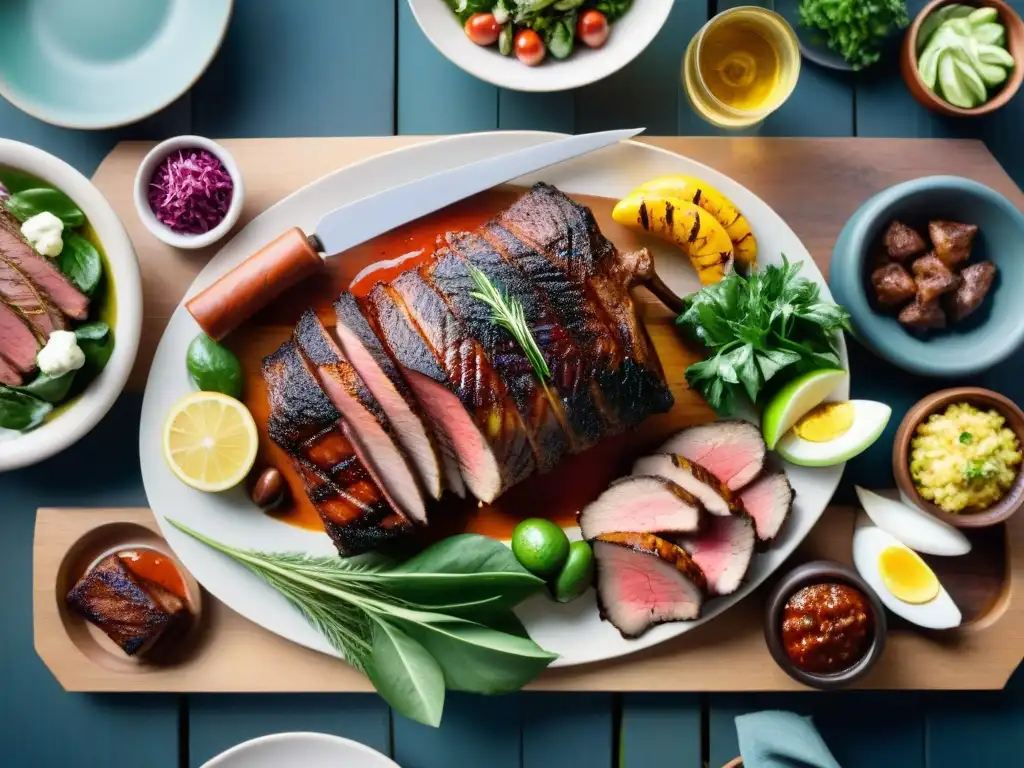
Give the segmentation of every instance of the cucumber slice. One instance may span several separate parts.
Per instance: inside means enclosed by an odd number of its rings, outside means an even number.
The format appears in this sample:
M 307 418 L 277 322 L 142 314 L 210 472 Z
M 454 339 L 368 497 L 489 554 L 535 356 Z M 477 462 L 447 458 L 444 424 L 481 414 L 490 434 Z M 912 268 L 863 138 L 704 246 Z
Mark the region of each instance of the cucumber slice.
M 945 6 L 937 10 L 928 16 L 923 22 L 918 34 L 916 48 L 918 55 L 922 54 L 929 41 L 935 33 L 955 9 L 963 6 L 952 4 L 954 5 Z
M 1005 68 L 1013 68 L 1015 64 L 1015 60 L 1011 54 L 1003 48 L 995 45 L 988 44 L 977 42 L 977 57 L 983 64 L 999 66 Z
M 1006 69 L 1002 66 L 987 63 L 981 59 L 978 43 L 972 38 L 966 38 L 962 50 L 966 57 L 958 56 L 959 59 L 974 69 L 987 88 L 993 88 L 1004 82 L 1007 76 Z
M 953 19 L 944 24 L 944 28 L 949 30 L 962 37 L 966 37 L 972 35 L 973 27 L 966 18 L 961 18 L 959 19 Z
M 938 75 L 938 70 L 939 58 L 943 51 L 940 49 L 934 49 L 928 51 L 922 55 L 918 62 L 918 71 L 922 80 L 930 90 L 935 91 Z
M 969 23 L 974 27 L 984 24 L 998 21 L 999 17 L 998 11 L 994 8 L 990 7 L 983 7 L 972 11 L 966 18 Z
M 986 85 L 977 71 L 970 64 L 963 61 L 957 57 L 953 57 L 953 64 L 965 88 L 971 93 L 974 104 L 972 106 L 984 103 L 988 98 L 988 93 Z
M 938 84 L 944 99 L 954 106 L 966 109 L 973 108 L 977 104 L 974 94 L 965 83 L 961 74 L 962 70 L 958 65 L 963 66 L 956 58 L 950 50 L 940 53 L 938 71 Z
M 1002 24 L 994 23 L 988 23 L 975 27 L 972 36 L 979 44 L 985 44 L 999 46 L 1004 46 L 1006 29 Z
M 977 7 L 964 4 L 955 4 L 948 7 L 953 9 L 946 18 L 950 19 L 965 18 L 975 11 Z

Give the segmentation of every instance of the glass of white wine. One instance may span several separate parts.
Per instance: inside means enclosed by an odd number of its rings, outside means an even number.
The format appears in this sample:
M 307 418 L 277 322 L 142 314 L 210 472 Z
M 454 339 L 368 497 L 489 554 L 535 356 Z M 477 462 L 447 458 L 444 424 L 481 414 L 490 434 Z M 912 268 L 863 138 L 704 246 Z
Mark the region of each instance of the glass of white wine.
M 690 42 L 683 60 L 683 86 L 695 111 L 708 122 L 723 128 L 743 128 L 759 123 L 784 103 L 794 91 L 800 69 L 800 54 L 798 40 L 791 26 L 778 14 L 760 7 L 744 6 L 724 11 L 711 19 Z

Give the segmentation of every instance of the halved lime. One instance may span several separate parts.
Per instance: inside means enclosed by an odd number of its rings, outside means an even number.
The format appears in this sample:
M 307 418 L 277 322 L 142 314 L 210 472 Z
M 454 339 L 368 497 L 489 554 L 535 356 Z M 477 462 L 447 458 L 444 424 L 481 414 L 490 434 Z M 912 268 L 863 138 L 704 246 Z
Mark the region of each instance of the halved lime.
M 787 433 L 799 419 L 825 400 L 847 377 L 846 371 L 838 369 L 823 369 L 806 373 L 783 386 L 768 403 L 763 411 L 761 428 L 768 449 L 773 450 L 780 438 Z
M 552 587 L 552 594 L 557 601 L 564 603 L 570 602 L 581 596 L 593 581 L 594 567 L 594 559 L 592 549 L 587 541 L 575 541 L 571 543 L 567 560 L 558 575 Z
M 530 518 L 520 522 L 514 530 L 512 538 L 512 550 L 519 563 L 532 573 L 543 578 L 553 577 L 561 570 L 569 555 L 570 549 L 569 540 L 560 526 L 550 520 L 539 518 Z

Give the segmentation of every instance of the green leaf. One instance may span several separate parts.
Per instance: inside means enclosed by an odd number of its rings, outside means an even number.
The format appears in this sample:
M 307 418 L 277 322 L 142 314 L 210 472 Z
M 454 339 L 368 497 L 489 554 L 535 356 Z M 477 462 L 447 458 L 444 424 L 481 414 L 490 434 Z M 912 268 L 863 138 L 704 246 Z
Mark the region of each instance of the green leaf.
M 772 348 L 770 349 L 762 350 L 757 353 L 757 362 L 765 381 L 771 380 L 778 372 L 791 365 L 797 362 L 801 359 L 801 355 L 794 351 L 784 349 Z
M 540 674 L 558 656 L 546 651 L 529 639 L 498 631 L 470 621 L 419 611 L 402 611 L 394 617 L 428 650 L 441 668 L 447 687 L 456 690 L 485 694 L 497 694 L 517 691 Z
M 58 268 L 84 293 L 89 296 L 93 295 L 100 283 L 103 273 L 103 267 L 102 260 L 97 250 L 90 241 L 79 235 L 72 233 L 65 233 L 63 237 L 63 248 L 58 258 Z
M 26 431 L 37 427 L 53 409 L 52 405 L 28 394 L 5 386 L 0 386 L 0 428 L 21 431 Z
M 78 327 L 75 331 L 77 343 L 84 353 L 86 360 L 86 365 L 94 374 L 103 370 L 112 355 L 114 347 L 114 339 L 109 327 L 105 322 L 95 322 Z
M 193 382 L 199 390 L 219 392 L 235 398 L 240 398 L 243 390 L 244 372 L 240 360 L 229 348 L 212 340 L 204 333 L 200 333 L 191 341 L 186 354 L 186 366 Z
M 5 202 L 6 206 L 19 221 L 24 221 L 42 212 L 49 212 L 60 218 L 66 228 L 75 228 L 81 226 L 85 223 L 85 216 L 75 203 L 64 193 L 56 189 L 50 188 L 38 187 L 13 193 Z
M 445 697 L 445 681 L 440 667 L 423 646 L 403 631 L 386 619 L 376 618 L 372 639 L 372 647 L 366 673 L 376 689 L 395 711 L 418 722 L 434 727 L 440 725 Z
M 32 380 L 23 386 L 11 388 L 32 396 L 49 403 L 59 403 L 67 396 L 75 377 L 76 371 L 71 371 L 60 376 L 53 378 L 40 371 Z

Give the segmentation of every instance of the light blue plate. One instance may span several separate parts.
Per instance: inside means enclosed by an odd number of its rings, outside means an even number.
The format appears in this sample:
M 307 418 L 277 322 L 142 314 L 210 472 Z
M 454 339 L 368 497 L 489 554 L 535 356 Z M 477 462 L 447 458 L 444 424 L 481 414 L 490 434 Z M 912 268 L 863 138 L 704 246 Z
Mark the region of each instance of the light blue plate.
M 0 0 L 0 95 L 24 111 L 48 123 L 72 128 L 101 129 L 132 123 L 158 111 L 186 92 L 205 70 L 221 44 L 229 21 L 234 0 Z

